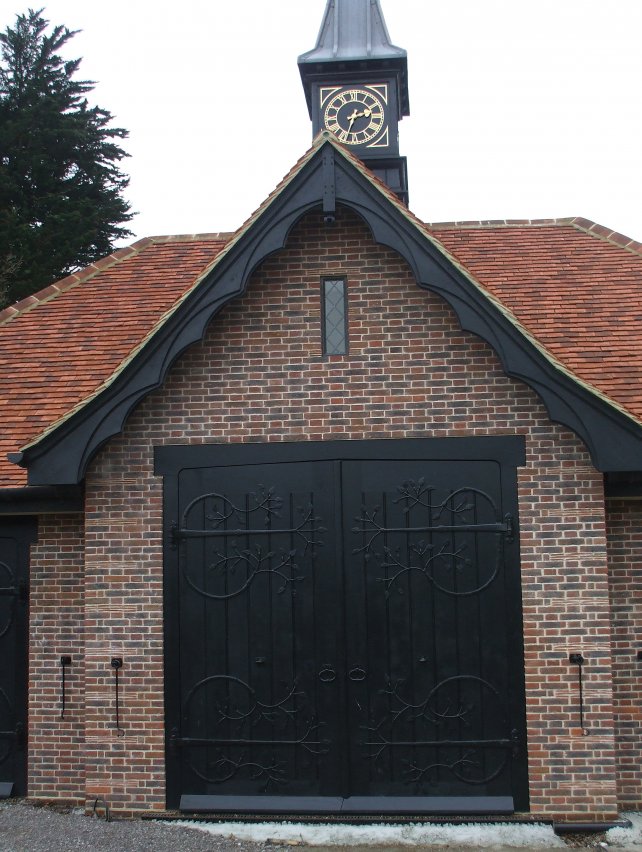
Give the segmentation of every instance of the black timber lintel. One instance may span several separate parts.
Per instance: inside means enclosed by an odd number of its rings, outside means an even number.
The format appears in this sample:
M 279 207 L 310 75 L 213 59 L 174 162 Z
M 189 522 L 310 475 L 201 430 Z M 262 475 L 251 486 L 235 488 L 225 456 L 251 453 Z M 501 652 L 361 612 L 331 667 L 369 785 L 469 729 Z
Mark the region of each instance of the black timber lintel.
M 69 485 L 65 486 L 29 486 L 21 488 L 0 489 L 0 516 L 32 515 L 49 514 L 68 514 L 82 511 L 84 503 L 82 487 L 78 485 Z

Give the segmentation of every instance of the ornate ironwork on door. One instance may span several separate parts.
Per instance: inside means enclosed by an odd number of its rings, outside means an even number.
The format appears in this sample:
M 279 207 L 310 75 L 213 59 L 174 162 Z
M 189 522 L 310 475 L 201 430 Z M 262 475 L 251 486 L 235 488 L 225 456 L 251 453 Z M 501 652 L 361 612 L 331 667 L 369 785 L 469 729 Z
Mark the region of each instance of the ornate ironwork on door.
M 492 810 L 499 802 L 516 801 L 523 809 L 527 804 L 525 755 L 523 748 L 524 705 L 514 487 L 506 485 L 507 469 L 495 460 L 409 458 L 288 460 L 269 463 L 269 445 L 253 464 L 188 468 L 166 482 L 169 535 L 166 564 L 168 672 L 168 745 L 169 805 L 186 795 L 243 809 L 243 801 L 286 801 L 290 811 L 300 802 L 375 802 L 390 811 L 411 800 L 420 811 L 448 801 L 465 808 Z
M 32 520 L 19 519 L 14 521 L 0 521 L 0 656 L 4 662 L 0 669 L 0 797 L 26 794 L 26 756 L 27 654 L 28 547 L 35 537 L 35 524 Z

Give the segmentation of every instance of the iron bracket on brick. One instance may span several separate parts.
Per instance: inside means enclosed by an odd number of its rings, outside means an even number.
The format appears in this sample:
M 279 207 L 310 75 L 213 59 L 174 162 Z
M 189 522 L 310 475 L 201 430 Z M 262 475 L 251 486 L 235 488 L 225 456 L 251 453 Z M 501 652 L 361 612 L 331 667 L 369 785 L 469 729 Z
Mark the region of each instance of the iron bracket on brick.
M 577 665 L 578 669 L 579 706 L 580 727 L 584 736 L 588 736 L 589 732 L 584 723 L 584 709 L 583 686 L 583 666 L 585 662 L 585 659 L 581 653 L 571 653 L 569 656 L 569 662 L 573 665 Z
M 120 657 L 111 657 L 111 666 L 114 670 L 115 674 L 115 702 L 116 718 L 115 727 L 119 737 L 125 736 L 125 732 L 120 725 L 120 712 L 119 689 L 119 672 L 123 665 L 123 659 Z
M 325 225 L 334 225 L 336 218 L 336 173 L 334 151 L 330 145 L 324 149 L 323 154 L 322 166 L 323 170 L 323 217 Z
M 66 669 L 72 664 L 72 657 L 68 655 L 64 655 L 60 657 L 61 675 L 61 707 L 60 718 L 64 720 L 66 707 Z

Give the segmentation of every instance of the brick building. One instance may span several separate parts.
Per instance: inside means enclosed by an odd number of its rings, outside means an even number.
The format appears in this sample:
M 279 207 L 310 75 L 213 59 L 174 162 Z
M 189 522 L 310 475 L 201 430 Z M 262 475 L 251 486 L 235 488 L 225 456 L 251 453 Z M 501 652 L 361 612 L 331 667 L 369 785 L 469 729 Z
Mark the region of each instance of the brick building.
M 305 813 L 527 814 L 558 821 L 609 822 L 642 804 L 640 673 L 642 494 L 642 246 L 585 220 L 425 225 L 408 212 L 406 166 L 396 147 L 396 124 L 407 111 L 406 55 L 390 44 L 378 3 L 330 0 L 316 49 L 299 60 L 315 130 L 313 145 L 259 209 L 235 233 L 144 239 L 0 313 L 0 507 L 0 793 L 104 804 L 115 810 Z

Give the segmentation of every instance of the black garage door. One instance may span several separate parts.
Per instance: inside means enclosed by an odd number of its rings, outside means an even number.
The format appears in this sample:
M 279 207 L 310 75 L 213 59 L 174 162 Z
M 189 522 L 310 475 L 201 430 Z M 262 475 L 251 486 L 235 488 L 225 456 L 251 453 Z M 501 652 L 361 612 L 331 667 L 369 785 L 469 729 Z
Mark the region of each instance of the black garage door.
M 166 681 L 168 744 L 168 806 L 191 810 L 357 812 L 502 812 L 527 809 L 523 667 L 518 545 L 516 531 L 515 466 L 522 462 L 523 444 L 519 438 L 164 448 L 158 451 L 157 468 L 166 475 Z
M 26 757 L 28 657 L 28 574 L 29 544 L 35 540 L 36 526 L 33 519 L 0 520 L 0 773 L 0 798 L 16 795 L 27 795 Z

